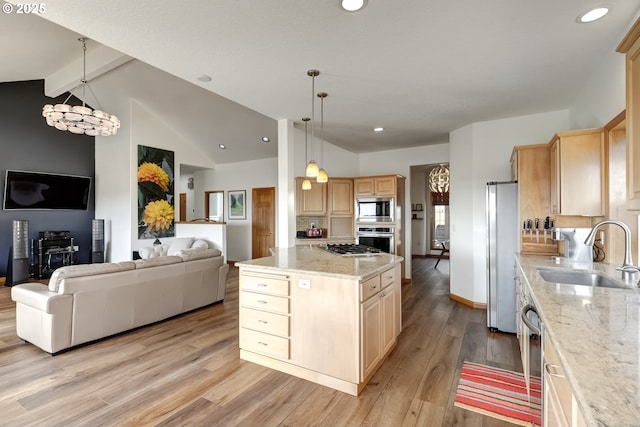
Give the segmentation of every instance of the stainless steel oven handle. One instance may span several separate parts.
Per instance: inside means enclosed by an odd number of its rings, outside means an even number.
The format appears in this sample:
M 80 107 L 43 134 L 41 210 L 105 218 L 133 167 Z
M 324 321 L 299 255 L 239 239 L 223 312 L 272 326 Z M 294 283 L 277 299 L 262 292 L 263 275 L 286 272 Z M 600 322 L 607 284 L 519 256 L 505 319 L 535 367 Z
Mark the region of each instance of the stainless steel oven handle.
M 536 335 L 541 336 L 541 332 L 539 328 L 531 322 L 527 315 L 529 311 L 533 311 L 537 316 L 538 313 L 535 307 L 531 304 L 526 304 L 521 311 L 521 318 L 523 322 L 528 328 L 530 330 Z

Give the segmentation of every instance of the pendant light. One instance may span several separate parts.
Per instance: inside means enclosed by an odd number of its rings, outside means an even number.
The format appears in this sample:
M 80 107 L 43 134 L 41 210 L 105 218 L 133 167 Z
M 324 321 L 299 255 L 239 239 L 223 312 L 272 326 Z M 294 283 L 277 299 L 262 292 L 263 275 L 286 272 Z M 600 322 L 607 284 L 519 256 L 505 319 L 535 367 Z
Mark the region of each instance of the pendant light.
M 48 125 L 62 131 L 67 131 L 77 134 L 85 134 L 91 136 L 108 136 L 116 134 L 120 126 L 120 121 L 115 115 L 111 115 L 99 109 L 93 110 L 85 105 L 85 89 L 88 88 L 96 101 L 97 105 L 102 108 L 86 79 L 86 46 L 87 38 L 83 38 L 77 39 L 82 43 L 83 55 L 83 76 L 80 84 L 70 91 L 69 95 L 62 104 L 58 104 L 54 105 L 48 104 L 44 106 L 42 114 L 45 118 Z M 67 104 L 73 93 L 78 87 L 82 87 L 82 106 L 73 106 Z
M 311 118 L 306 117 L 302 119 L 305 125 L 305 163 L 307 160 L 307 155 L 308 157 L 307 148 L 307 124 L 310 119 Z M 311 188 L 311 183 L 309 179 L 305 178 L 302 183 L 302 190 L 310 190 Z
M 437 193 L 445 193 L 449 191 L 450 179 L 450 171 L 447 165 L 441 164 L 432 169 L 428 177 L 428 184 L 431 191 Z
M 312 95 L 311 99 L 312 101 L 311 105 L 312 109 L 311 120 L 312 120 L 311 127 L 311 137 L 312 155 L 311 153 L 312 160 L 309 161 L 306 168 L 306 176 L 310 178 L 316 178 L 318 174 L 319 170 L 317 163 L 313 160 L 314 134 L 315 111 L 314 108 L 315 84 L 315 78 L 320 74 L 319 70 L 311 69 L 306 72 L 308 76 L 312 77 Z
M 329 95 L 325 92 L 320 92 L 316 95 L 321 99 L 321 128 L 320 151 L 320 161 L 323 162 L 323 156 L 324 134 L 324 117 L 323 113 L 324 109 L 323 104 L 324 106 L 324 99 Z M 318 183 L 324 183 L 328 182 L 328 176 L 324 168 L 320 168 L 318 172 L 317 179 L 316 179 Z

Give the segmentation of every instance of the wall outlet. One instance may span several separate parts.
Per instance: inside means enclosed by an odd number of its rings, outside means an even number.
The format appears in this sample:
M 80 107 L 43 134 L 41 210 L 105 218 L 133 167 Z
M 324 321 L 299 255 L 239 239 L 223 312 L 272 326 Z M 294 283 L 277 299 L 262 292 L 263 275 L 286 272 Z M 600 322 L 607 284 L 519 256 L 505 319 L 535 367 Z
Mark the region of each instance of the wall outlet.
M 299 283 L 298 284 L 299 288 L 306 289 L 310 289 L 311 284 L 309 279 L 299 279 Z

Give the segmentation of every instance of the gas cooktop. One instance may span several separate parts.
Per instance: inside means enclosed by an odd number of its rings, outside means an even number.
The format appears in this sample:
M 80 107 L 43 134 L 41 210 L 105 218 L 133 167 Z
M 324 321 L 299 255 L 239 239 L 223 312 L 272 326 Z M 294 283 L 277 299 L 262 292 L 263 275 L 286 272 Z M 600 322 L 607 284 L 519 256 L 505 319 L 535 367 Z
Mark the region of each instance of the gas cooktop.
M 366 256 L 379 255 L 384 253 L 379 249 L 364 245 L 358 244 L 352 244 L 346 243 L 344 244 L 327 244 L 325 248 L 328 251 L 338 255 L 347 256 Z

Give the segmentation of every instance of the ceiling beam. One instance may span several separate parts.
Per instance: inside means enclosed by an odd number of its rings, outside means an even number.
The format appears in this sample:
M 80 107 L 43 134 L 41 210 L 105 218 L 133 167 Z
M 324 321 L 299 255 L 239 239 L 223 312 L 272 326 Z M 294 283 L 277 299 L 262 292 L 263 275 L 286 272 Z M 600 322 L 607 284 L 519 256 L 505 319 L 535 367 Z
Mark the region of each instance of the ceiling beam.
M 112 70 L 129 61 L 133 58 L 120 52 L 103 45 L 97 44 L 87 47 L 86 58 L 86 77 L 88 82 Z M 83 58 L 81 54 L 77 59 L 68 64 L 57 71 L 45 77 L 45 95 L 54 98 L 77 87 L 81 82 L 83 71 Z

